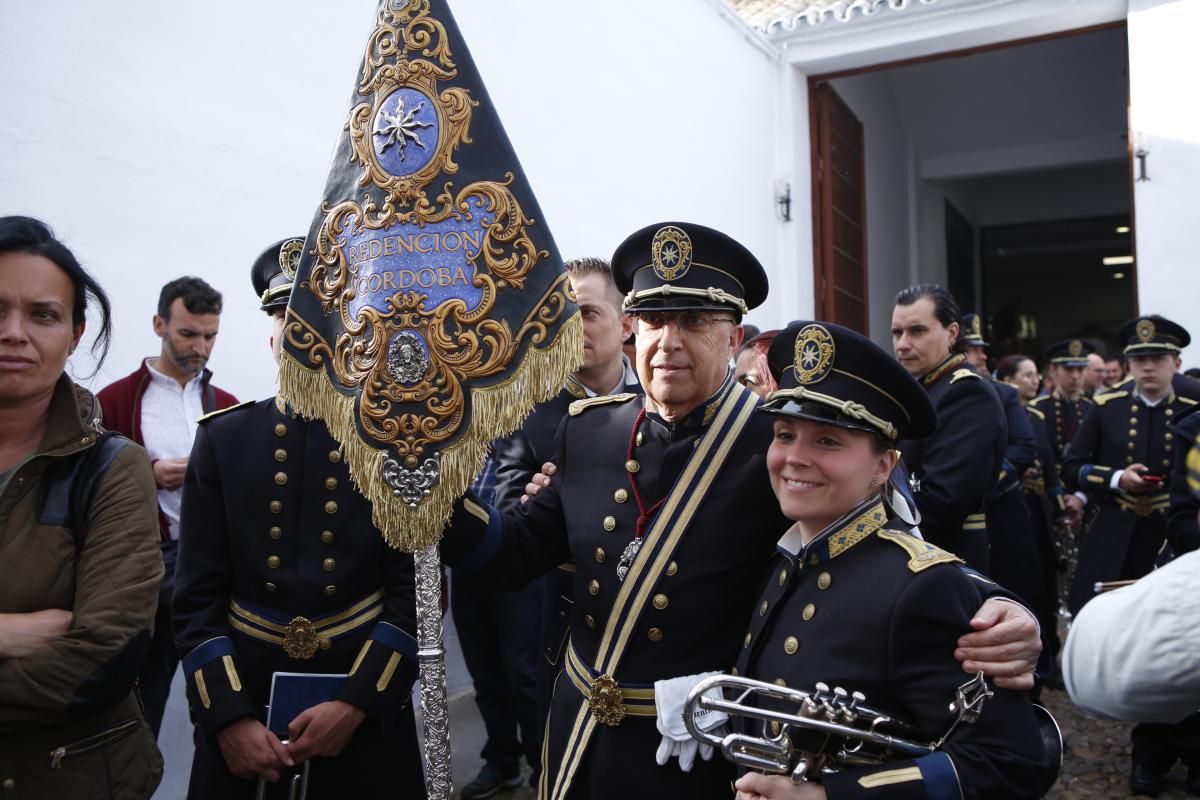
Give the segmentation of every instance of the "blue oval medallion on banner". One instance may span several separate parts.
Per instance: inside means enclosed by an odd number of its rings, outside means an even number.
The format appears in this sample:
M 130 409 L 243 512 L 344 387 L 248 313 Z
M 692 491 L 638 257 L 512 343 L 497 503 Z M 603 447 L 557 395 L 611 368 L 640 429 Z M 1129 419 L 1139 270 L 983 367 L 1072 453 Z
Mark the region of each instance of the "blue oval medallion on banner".
M 378 108 L 372 132 L 372 143 L 380 164 L 390 174 L 400 177 L 413 174 L 429 164 L 437 153 L 440 129 L 436 107 L 431 98 L 416 89 L 405 87 L 390 93 Z

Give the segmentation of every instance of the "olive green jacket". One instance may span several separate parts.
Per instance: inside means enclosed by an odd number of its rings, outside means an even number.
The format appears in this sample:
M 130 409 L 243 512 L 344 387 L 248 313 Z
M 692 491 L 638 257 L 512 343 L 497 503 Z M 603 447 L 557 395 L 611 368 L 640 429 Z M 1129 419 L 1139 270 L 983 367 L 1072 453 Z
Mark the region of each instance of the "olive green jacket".
M 70 609 L 74 619 L 66 634 L 26 657 L 0 657 L 0 780 L 14 781 L 17 797 L 36 784 L 63 797 L 75 795 L 62 783 L 75 769 L 69 752 L 55 766 L 52 751 L 82 742 L 90 744 L 90 757 L 110 758 L 117 750 L 151 767 L 158 755 L 151 741 L 147 750 L 144 727 L 132 690 L 148 646 L 163 568 L 160 552 L 155 483 L 144 450 L 130 443 L 121 448 L 103 475 L 88 506 L 87 527 L 82 550 L 67 527 L 46 522 L 48 467 L 94 445 L 101 431 L 99 406 L 93 395 L 63 375 L 55 386 L 46 433 L 37 451 L 19 464 L 0 488 L 0 613 L 24 613 L 51 608 Z M 135 796 L 139 793 L 117 791 L 106 796 Z M 88 760 L 82 753 L 74 763 L 82 766 Z M 40 784 L 53 776 L 58 784 Z

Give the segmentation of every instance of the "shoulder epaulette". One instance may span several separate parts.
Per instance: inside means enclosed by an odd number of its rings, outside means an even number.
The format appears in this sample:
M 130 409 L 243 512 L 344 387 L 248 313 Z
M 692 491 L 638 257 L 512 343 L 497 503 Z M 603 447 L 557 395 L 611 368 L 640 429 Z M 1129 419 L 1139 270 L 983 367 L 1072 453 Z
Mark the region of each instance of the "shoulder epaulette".
M 1197 400 L 1179 395 L 1177 395 L 1176 400 L 1183 403 L 1187 405 L 1197 405 L 1198 401 Z
M 880 538 L 898 545 L 909 554 L 908 569 L 916 574 L 935 565 L 945 563 L 965 563 L 956 556 L 910 534 L 900 531 L 882 529 L 876 532 Z
M 950 383 L 952 384 L 964 378 L 982 378 L 979 374 L 971 369 L 963 368 L 955 371 L 950 378 Z
M 200 417 L 198 423 L 204 423 L 209 421 L 216 417 L 231 411 L 254 405 L 257 401 L 245 401 L 225 408 L 210 412 Z
M 1031 413 L 1035 415 L 1040 419 L 1044 421 L 1045 419 L 1045 414 L 1041 411 L 1035 407 L 1034 408 L 1031 404 L 1026 406 L 1026 410 Z
M 614 403 L 621 403 L 626 402 L 638 396 L 637 394 L 631 393 L 623 393 L 619 394 L 598 396 L 574 401 L 569 406 L 569 416 L 576 416 L 588 409 L 596 406 Z
M 1050 398 L 1051 395 L 1045 394 L 1043 395 L 1039 395 L 1034 398 L 1026 405 L 1030 407 L 1035 407 L 1039 404 L 1046 401 Z
M 1112 391 L 1094 397 L 1093 402 L 1098 406 L 1102 406 L 1112 400 L 1128 396 L 1130 392 L 1124 391 Z

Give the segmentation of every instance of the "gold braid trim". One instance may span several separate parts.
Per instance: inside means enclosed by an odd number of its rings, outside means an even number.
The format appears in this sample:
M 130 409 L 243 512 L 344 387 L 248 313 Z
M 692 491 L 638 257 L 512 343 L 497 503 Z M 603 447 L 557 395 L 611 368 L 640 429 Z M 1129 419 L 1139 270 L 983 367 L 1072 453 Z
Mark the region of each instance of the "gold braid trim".
M 871 413 L 861 404 L 816 392 L 801 386 L 792 388 L 776 390 L 767 397 L 767 403 L 786 398 L 798 401 L 810 400 L 836 410 L 843 415 L 868 424 L 889 439 L 895 441 L 898 437 L 898 432 L 894 424 Z M 764 410 L 771 410 L 770 405 Z
M 465 493 L 482 467 L 490 442 L 519 428 L 535 405 L 555 397 L 581 363 L 583 348 L 582 322 L 578 311 L 560 325 L 554 340 L 544 347 L 527 347 L 525 358 L 509 379 L 496 385 L 471 389 L 472 415 L 469 426 L 454 445 L 440 450 L 440 477 L 429 495 L 414 510 L 394 495 L 382 476 L 386 452 L 361 440 L 355 425 L 356 395 L 344 395 L 333 388 L 323 368 L 308 369 L 283 349 L 280 355 L 279 394 L 301 417 L 323 419 L 334 439 L 341 444 L 354 486 L 373 506 L 373 522 L 390 546 L 408 552 L 420 552 L 439 540 L 451 514 L 454 502 Z

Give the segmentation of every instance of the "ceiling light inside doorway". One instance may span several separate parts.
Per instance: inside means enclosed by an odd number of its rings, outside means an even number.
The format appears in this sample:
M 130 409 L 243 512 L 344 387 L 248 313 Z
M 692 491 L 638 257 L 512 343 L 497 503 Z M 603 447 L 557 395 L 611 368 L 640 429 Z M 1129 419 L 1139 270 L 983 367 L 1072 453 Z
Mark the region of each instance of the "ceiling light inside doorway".
M 1122 279 L 1125 277 L 1125 273 L 1121 272 L 1117 272 L 1112 274 L 1113 279 Z
M 1127 234 L 1131 231 L 1129 226 L 1119 226 L 1114 230 L 1118 234 Z
M 1132 264 L 1135 258 L 1131 255 L 1127 255 L 1125 256 L 1119 256 L 1105 257 L 1102 259 L 1104 266 L 1112 266 Z

